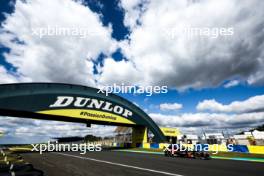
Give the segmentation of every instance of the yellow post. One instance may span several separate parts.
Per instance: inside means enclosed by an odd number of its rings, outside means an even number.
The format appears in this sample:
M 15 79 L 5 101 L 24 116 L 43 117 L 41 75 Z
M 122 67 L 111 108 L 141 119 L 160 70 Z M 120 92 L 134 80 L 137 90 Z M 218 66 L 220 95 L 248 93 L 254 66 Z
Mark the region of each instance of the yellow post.
M 132 146 L 135 147 L 137 143 L 139 143 L 143 145 L 141 146 L 145 145 L 143 144 L 149 142 L 147 140 L 147 128 L 145 127 L 139 126 L 135 126 L 137 127 L 133 127 L 132 132 Z

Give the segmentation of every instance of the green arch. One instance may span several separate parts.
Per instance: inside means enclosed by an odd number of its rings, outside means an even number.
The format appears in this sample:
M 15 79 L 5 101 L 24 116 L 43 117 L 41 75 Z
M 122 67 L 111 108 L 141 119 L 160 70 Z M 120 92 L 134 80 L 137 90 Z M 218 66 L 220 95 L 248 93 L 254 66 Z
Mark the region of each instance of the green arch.
M 74 122 L 102 124 L 109 125 L 141 126 L 144 126 L 151 130 L 155 136 L 155 140 L 158 142 L 162 142 L 166 140 L 165 137 L 160 129 L 156 124 L 145 112 L 135 105 L 122 97 L 112 94 L 106 95 L 102 93 L 98 93 L 99 89 L 78 85 L 55 83 L 19 83 L 17 84 L 4 84 L 0 85 L 0 115 L 13 116 L 17 117 L 32 118 L 47 120 L 53 120 Z M 59 100 L 63 100 L 59 104 Z M 57 104 L 65 106 L 57 106 Z

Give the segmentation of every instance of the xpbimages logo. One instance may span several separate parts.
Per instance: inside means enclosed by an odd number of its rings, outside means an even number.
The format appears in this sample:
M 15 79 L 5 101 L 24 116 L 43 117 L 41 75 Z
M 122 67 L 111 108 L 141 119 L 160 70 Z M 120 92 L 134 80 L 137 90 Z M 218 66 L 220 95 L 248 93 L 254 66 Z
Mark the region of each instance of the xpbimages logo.
M 112 93 L 116 93 L 116 94 L 120 93 L 137 94 L 146 94 L 146 96 L 151 96 L 154 94 L 161 94 L 168 93 L 168 86 L 144 86 L 130 85 L 126 85 L 123 83 L 121 83 L 121 85 L 114 83 L 113 85 L 103 86 L 99 86 L 99 89 L 97 93 L 102 93 L 108 96 L 108 94 Z
M 78 144 L 72 143 L 62 144 L 57 142 L 52 142 L 48 141 L 48 143 L 36 144 L 31 144 L 32 147 L 34 147 L 30 150 L 33 152 L 38 152 L 41 154 L 43 154 L 43 152 L 78 152 L 79 150 L 80 154 L 85 154 L 90 151 L 102 151 L 102 147 L 101 144 L 90 144 L 82 143 Z
M 210 144 L 204 144 L 186 145 L 181 142 L 178 144 L 173 144 L 165 146 L 163 150 L 165 152 L 167 151 L 172 153 L 173 154 L 174 154 L 178 152 L 212 152 L 212 154 L 218 154 L 219 151 L 226 151 L 232 152 L 234 151 L 234 147 L 233 144 L 223 145 L 215 144 L 210 146 Z

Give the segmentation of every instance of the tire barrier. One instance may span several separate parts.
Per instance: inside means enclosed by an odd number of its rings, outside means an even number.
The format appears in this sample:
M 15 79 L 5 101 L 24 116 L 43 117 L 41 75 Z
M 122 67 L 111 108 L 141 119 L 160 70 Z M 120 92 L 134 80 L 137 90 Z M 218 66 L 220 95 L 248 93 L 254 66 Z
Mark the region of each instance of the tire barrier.
M 32 164 L 25 162 L 22 157 L 18 154 L 15 154 L 3 151 L 4 150 L 0 150 L 0 176 L 42 176 L 44 175 L 43 171 L 39 170 L 34 168 Z

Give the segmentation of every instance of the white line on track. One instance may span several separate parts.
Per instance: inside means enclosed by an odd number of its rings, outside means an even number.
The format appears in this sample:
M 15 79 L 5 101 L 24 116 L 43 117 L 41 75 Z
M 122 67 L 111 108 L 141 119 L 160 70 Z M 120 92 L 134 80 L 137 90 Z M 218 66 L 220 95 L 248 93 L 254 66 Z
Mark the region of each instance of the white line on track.
M 156 170 L 145 168 L 134 166 L 123 164 L 107 161 L 95 159 L 93 158 L 83 157 L 69 154 L 61 153 L 53 153 L 55 154 L 67 156 L 81 159 L 93 161 L 97 162 L 104 163 L 108 164 L 113 165 L 124 167 L 131 168 L 135 169 L 140 170 L 156 173 L 167 175 L 174 176 L 184 176 L 182 175 L 176 174 L 168 172 Z

